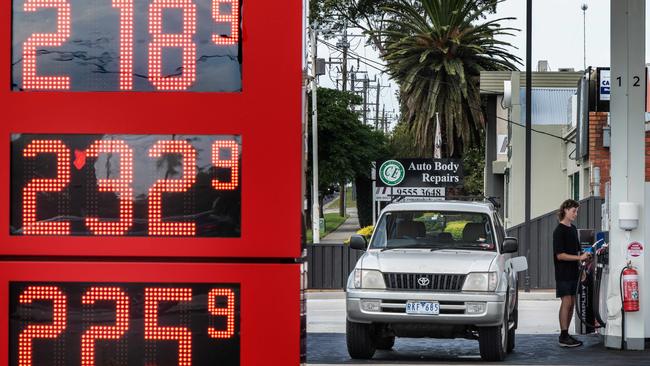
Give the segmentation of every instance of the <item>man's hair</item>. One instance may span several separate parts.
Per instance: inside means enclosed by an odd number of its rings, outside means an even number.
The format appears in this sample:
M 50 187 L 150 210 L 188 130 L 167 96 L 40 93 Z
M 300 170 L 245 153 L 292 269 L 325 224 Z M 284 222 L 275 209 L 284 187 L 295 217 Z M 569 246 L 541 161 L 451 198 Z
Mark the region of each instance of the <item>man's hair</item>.
M 565 211 L 566 209 L 577 208 L 581 205 L 575 200 L 571 199 L 566 199 L 561 205 L 557 213 L 559 220 L 561 221 L 564 219 L 565 215 Z

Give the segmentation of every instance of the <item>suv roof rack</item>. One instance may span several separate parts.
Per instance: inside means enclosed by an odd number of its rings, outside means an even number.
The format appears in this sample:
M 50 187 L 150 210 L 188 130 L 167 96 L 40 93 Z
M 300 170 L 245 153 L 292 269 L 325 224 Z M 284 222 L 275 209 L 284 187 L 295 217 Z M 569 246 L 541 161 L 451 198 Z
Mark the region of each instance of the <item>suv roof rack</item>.
M 445 198 L 448 199 L 457 200 L 478 201 L 486 201 L 490 203 L 497 209 L 498 209 L 502 206 L 501 205 L 498 200 L 500 199 L 500 197 L 492 196 L 480 196 L 476 195 L 478 196 L 452 196 Z
M 467 201 L 484 202 L 486 201 L 490 203 L 498 210 L 502 205 L 498 202 L 499 197 L 491 196 L 462 196 L 453 196 L 441 197 L 437 200 L 450 200 Z M 424 198 L 439 198 L 435 197 L 422 195 L 411 195 L 409 196 L 393 196 L 390 202 L 395 203 L 399 202 L 406 198 L 423 198 L 423 199 L 422 201 L 430 201 L 425 199 Z

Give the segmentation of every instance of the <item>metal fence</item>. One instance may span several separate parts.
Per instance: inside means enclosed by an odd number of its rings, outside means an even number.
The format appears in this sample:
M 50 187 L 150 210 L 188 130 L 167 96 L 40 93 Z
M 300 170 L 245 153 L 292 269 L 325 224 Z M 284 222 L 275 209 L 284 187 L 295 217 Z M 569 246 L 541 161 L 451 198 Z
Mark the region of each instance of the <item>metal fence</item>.
M 530 250 L 528 258 L 528 274 L 531 288 L 555 288 L 553 256 L 553 244 L 552 242 L 553 232 L 558 223 L 556 212 L 552 212 L 530 220 L 531 221 L 532 241 L 529 246 Z M 598 232 L 601 228 L 601 206 L 604 201 L 601 197 L 591 197 L 580 201 L 580 207 L 577 221 L 575 225 L 580 229 L 593 229 Z M 508 236 L 518 238 L 522 250 L 525 246 L 521 244 L 526 240 L 524 223 L 505 230 Z M 519 255 L 526 255 L 526 253 L 520 252 Z
M 341 289 L 345 288 L 348 275 L 354 267 L 358 259 L 364 252 L 352 249 L 346 245 L 340 244 L 317 244 L 308 246 L 308 288 L 315 289 Z M 531 288 L 555 288 L 553 260 L 552 234 L 557 224 L 557 218 L 554 211 L 531 220 L 532 239 L 528 261 L 530 281 Z M 601 207 L 603 199 L 594 197 L 580 201 L 581 205 L 576 226 L 583 229 L 592 229 L 599 231 L 601 227 Z M 524 224 L 507 229 L 508 236 L 517 237 L 521 244 L 525 238 Z
M 351 249 L 347 245 L 339 244 L 316 244 L 307 246 L 308 250 L 307 258 L 308 264 L 308 288 L 319 289 L 341 289 L 345 288 L 348 276 L 363 253 L 362 251 Z

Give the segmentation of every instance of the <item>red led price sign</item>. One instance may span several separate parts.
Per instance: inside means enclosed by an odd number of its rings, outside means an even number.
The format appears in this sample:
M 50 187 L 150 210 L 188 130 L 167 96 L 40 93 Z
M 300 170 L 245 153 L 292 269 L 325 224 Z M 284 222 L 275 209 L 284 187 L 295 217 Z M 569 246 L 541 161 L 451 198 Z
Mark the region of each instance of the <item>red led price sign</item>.
M 214 366 L 299 365 L 301 352 L 301 332 L 305 332 L 304 306 L 301 302 L 300 264 L 196 263 L 79 262 L 26 262 L 4 261 L 0 267 L 0 315 L 0 359 L 3 365 L 16 366 L 108 366 Z
M 62 366 L 125 365 L 140 364 L 151 365 L 239 365 L 240 298 L 238 285 L 226 284 L 87 283 L 48 283 L 14 282 L 9 285 L 10 349 L 10 366 L 52 365 Z
M 0 161 L 6 179 L 0 179 L 0 224 L 0 257 L 35 257 L 47 260 L 59 259 L 166 258 L 228 260 L 296 258 L 301 256 L 302 196 L 303 78 L 303 9 L 301 1 L 189 0 L 11 0 L 5 13 L 0 12 L 0 61 L 9 72 L 0 75 L 1 82 L 12 87 L 0 90 L 4 113 L 0 127 Z M 239 160 L 231 159 L 231 149 L 219 146 L 219 157 L 213 162 L 213 142 L 234 140 L 239 148 Z M 184 140 L 183 146 L 165 144 L 174 140 Z
M 12 82 L 14 90 L 137 91 L 241 91 L 241 52 L 240 48 L 241 0 L 13 0 L 13 43 Z
M 241 145 L 237 136 L 185 135 L 45 135 L 24 134 L 12 136 L 11 180 L 12 184 L 11 235 L 182 236 L 240 237 L 241 204 L 240 173 Z

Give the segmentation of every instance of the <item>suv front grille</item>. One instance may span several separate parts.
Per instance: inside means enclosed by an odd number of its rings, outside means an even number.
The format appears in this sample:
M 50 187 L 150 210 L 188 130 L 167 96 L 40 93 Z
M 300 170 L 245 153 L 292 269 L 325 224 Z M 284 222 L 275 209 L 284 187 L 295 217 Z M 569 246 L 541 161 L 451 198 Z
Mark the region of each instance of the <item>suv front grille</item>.
M 387 289 L 394 289 L 440 291 L 444 291 L 457 292 L 461 291 L 463 286 L 466 275 L 462 274 L 431 274 L 409 273 L 384 273 L 384 278 Z

